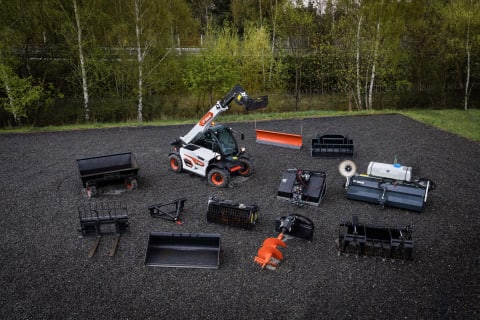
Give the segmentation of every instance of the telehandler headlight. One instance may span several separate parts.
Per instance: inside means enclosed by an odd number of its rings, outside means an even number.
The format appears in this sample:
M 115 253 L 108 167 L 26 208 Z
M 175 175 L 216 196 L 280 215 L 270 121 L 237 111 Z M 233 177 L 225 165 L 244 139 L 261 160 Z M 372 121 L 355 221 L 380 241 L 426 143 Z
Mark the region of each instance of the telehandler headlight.
M 244 147 L 241 148 L 241 153 L 244 153 L 246 150 L 246 148 Z
M 216 158 L 217 161 L 220 161 L 222 157 L 220 156 L 222 155 L 217 155 Z

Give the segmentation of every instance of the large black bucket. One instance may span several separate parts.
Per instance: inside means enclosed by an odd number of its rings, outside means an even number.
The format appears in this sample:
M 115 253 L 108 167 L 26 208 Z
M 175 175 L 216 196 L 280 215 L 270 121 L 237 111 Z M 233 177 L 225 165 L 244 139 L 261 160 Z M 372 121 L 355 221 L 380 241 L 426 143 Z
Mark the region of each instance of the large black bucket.
M 157 232 L 151 232 L 149 237 L 145 260 L 145 265 L 155 267 L 168 267 L 191 268 L 209 268 L 218 269 L 220 257 L 220 234 L 196 233 L 179 233 Z

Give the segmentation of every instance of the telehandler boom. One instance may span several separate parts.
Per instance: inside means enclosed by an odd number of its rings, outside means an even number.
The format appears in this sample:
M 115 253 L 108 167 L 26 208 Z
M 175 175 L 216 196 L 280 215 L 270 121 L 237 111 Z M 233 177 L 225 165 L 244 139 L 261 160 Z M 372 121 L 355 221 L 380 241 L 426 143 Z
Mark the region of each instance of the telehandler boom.
M 253 164 L 244 148 L 239 149 L 235 138 L 232 129 L 220 124 L 214 124 L 214 120 L 222 113 L 228 110 L 229 104 L 233 101 L 244 107 L 246 111 L 254 110 L 267 107 L 268 101 L 268 97 L 264 96 L 256 98 L 249 97 L 245 91 L 240 85 L 235 85 L 222 100 L 217 101 L 214 105 L 187 134 L 176 139 L 171 143 L 173 150 L 169 155 L 169 160 L 170 168 L 175 172 L 188 171 L 207 178 L 209 184 L 216 187 L 224 187 L 228 186 L 231 174 L 237 174 L 241 176 L 250 176 L 254 169 Z

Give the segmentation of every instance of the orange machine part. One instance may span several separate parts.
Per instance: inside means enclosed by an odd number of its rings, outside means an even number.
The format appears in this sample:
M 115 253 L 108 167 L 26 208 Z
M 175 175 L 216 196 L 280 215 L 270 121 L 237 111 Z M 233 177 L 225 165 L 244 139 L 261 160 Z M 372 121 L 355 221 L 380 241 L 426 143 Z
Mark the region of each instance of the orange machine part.
M 257 255 L 254 260 L 255 262 L 259 263 L 262 267 L 262 269 L 268 266 L 275 268 L 277 267 L 279 261 L 283 259 L 283 255 L 277 246 L 283 247 L 287 247 L 284 241 L 280 240 L 283 238 L 283 234 L 281 232 L 277 238 L 267 238 L 263 243 L 262 247 L 258 250 Z
M 290 148 L 296 149 L 300 149 L 302 145 L 302 137 L 301 135 L 285 133 L 256 129 L 256 142 L 258 143 Z

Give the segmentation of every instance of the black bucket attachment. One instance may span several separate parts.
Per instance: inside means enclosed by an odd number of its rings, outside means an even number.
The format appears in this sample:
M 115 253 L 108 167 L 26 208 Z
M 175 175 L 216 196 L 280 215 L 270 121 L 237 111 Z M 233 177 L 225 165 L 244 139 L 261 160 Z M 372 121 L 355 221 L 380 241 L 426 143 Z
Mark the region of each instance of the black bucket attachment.
M 248 229 L 253 228 L 258 218 L 258 211 L 259 209 L 257 205 L 249 205 L 234 203 L 229 200 L 219 200 L 211 197 L 208 202 L 207 217 L 207 221 L 222 224 Z
M 305 240 L 312 241 L 313 237 L 314 229 L 314 225 L 313 221 L 306 217 L 302 215 L 296 214 L 291 214 L 287 216 L 279 217 L 275 220 L 275 232 L 281 232 L 285 235 Z
M 317 137 L 312 139 L 311 154 L 312 157 L 353 157 L 354 148 L 353 141 L 347 136 L 336 134 L 328 134 L 326 135 L 317 135 Z
M 414 245 L 412 237 L 412 228 L 408 225 L 402 228 L 396 228 L 374 225 L 367 225 L 359 223 L 358 216 L 354 215 L 351 222 L 344 222 L 339 225 L 339 233 L 337 243 L 339 255 L 344 254 L 350 254 L 366 256 L 377 256 L 386 259 L 394 259 L 413 260 L 413 249 Z
M 278 189 L 277 198 L 287 200 L 293 203 L 301 206 L 304 205 L 319 206 L 321 200 L 325 197 L 326 191 L 326 173 L 319 171 L 302 170 L 296 169 L 288 169 L 283 174 L 281 182 Z
M 357 200 L 379 204 L 383 207 L 390 206 L 420 212 L 424 210 L 425 204 L 430 186 L 430 182 L 425 179 L 426 183 L 405 182 L 379 178 L 363 175 L 355 175 L 352 177 L 348 178 L 346 188 L 348 199 Z
M 97 190 L 97 187 L 101 185 L 122 182 L 125 184 L 127 190 L 133 190 L 137 188 L 137 176 L 139 169 L 136 159 L 132 153 L 128 152 L 126 153 L 115 154 L 81 159 L 76 159 L 79 170 L 80 177 L 85 188 L 88 197 L 95 195 Z
M 178 224 L 182 224 L 181 217 L 184 210 L 184 204 L 187 199 L 185 198 L 180 198 L 166 203 L 156 204 L 148 207 L 151 216 L 156 218 L 160 218 L 165 220 L 172 221 Z
M 97 239 L 89 252 L 88 257 L 92 258 L 99 246 L 103 235 L 110 234 L 115 234 L 115 238 L 113 242 L 112 247 L 109 251 L 109 256 L 114 256 L 117 249 L 121 234 L 129 231 L 128 211 L 127 206 L 120 202 L 105 202 L 97 203 L 89 202 L 77 207 L 80 221 L 80 230 L 83 236 L 96 235 Z
M 191 268 L 207 268 L 218 269 L 220 260 L 220 234 L 194 233 L 179 233 L 157 232 L 151 232 L 149 237 L 145 260 L 145 265 L 155 267 L 168 267 Z

